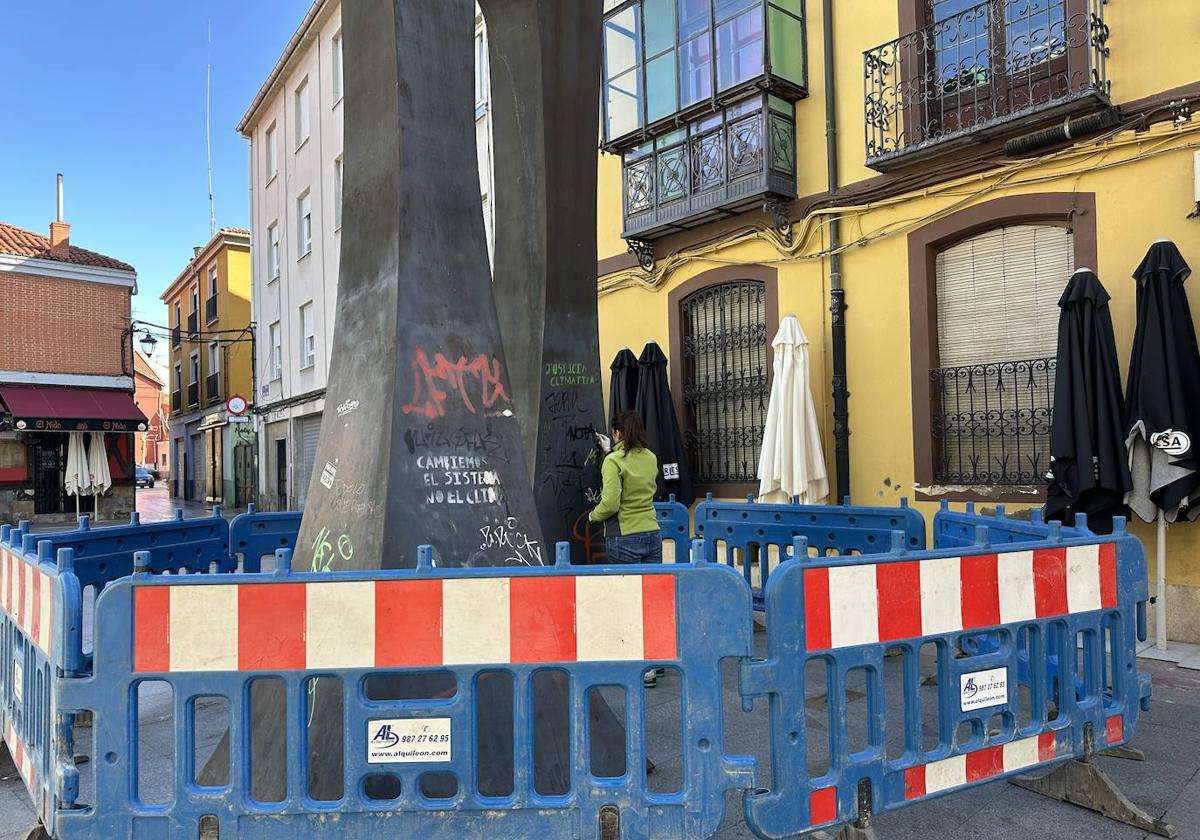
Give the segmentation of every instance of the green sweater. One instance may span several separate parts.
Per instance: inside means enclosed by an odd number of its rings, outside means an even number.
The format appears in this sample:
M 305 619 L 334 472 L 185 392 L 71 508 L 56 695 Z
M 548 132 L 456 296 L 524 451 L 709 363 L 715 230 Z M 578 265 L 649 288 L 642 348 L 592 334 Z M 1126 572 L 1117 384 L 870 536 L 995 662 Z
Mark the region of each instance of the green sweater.
M 657 488 L 658 463 L 655 454 L 644 448 L 626 452 L 623 443 L 617 443 L 603 461 L 601 470 L 603 479 L 601 500 L 588 516 L 592 522 L 602 522 L 617 516 L 620 536 L 660 530 L 653 506 L 653 501 Z

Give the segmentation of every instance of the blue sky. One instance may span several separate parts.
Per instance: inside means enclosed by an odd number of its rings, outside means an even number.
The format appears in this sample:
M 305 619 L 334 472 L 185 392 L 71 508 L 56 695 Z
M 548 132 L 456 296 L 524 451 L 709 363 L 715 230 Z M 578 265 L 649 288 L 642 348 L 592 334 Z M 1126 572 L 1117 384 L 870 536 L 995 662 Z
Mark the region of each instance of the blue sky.
M 5 47 L 0 52 L 0 78 L 4 79 L 8 113 L 0 133 L 0 220 L 45 234 L 55 211 L 55 174 L 62 171 L 65 179 L 65 218 L 71 225 L 72 243 L 130 262 L 138 271 L 139 293 L 133 300 L 134 317 L 163 324 L 167 313 L 157 297 L 185 265 L 194 247 L 210 238 L 205 145 L 205 86 L 208 20 L 212 23 L 212 145 L 217 226 L 249 226 L 247 143 L 234 129 L 308 8 L 311 0 L 86 0 L 56 2 L 5 2 Z

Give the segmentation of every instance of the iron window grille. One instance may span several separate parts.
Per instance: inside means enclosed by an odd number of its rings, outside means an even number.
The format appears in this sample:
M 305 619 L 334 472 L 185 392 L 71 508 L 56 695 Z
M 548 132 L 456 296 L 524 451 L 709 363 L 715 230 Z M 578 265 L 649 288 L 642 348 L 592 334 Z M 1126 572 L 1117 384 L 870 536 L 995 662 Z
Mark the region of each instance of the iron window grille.
M 769 400 L 769 338 L 767 334 L 765 284 L 758 281 L 736 281 L 707 287 L 682 299 L 680 307 L 685 443 L 695 484 L 755 483 Z
M 624 237 L 653 235 L 704 222 L 714 216 L 745 205 L 761 204 L 764 197 L 795 198 L 796 158 L 794 105 L 773 95 L 762 94 L 743 100 L 632 149 L 624 154 L 623 176 Z
M 886 169 L 888 161 L 949 140 L 1047 112 L 1061 113 L 1109 104 L 1110 83 L 1107 74 L 1109 29 L 1103 17 L 1104 0 L 991 0 L 945 16 L 938 0 L 929 0 L 930 25 L 864 52 L 865 131 L 868 165 Z
M 173 390 L 171 397 L 171 412 L 179 412 L 182 407 L 182 392 L 179 390 Z
M 206 311 L 206 323 L 212 323 L 217 319 L 218 311 L 218 301 L 217 294 L 213 293 L 207 298 L 205 303 Z
M 199 382 L 192 382 L 187 386 L 188 402 L 188 407 L 197 407 L 199 404 Z
M 206 398 L 211 403 L 219 400 L 220 393 L 219 380 L 219 373 L 213 373 L 206 376 Z
M 936 484 L 966 486 L 1032 486 L 1044 484 L 1050 468 L 1050 444 L 1056 359 L 1049 357 L 938 368 L 930 371 L 934 449 L 934 479 Z

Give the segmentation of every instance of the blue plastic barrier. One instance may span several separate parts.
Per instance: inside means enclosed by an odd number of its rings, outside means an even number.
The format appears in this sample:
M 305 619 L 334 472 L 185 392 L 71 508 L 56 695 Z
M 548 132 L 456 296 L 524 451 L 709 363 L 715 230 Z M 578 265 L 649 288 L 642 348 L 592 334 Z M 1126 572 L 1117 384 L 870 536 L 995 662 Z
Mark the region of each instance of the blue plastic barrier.
M 1139 708 L 1149 707 L 1149 677 L 1136 671 L 1135 639 L 1145 637 L 1146 565 L 1140 542 L 1120 531 L 1111 537 L 1024 543 L 1018 551 L 973 547 L 960 553 L 944 550 L 786 563 L 767 583 L 767 651 L 765 661 L 743 663 L 741 677 L 743 697 L 769 697 L 773 788 L 745 796 L 745 820 L 760 838 L 778 838 L 859 818 L 861 812 L 883 812 L 1037 767 L 1085 755 L 1093 743 L 1100 749 L 1124 744 L 1133 734 Z M 929 642 L 937 647 L 938 742 L 931 750 L 923 743 L 919 673 L 920 651 Z M 1087 688 L 1082 697 L 1060 694 L 1053 718 L 1046 697 L 1050 653 L 1071 664 L 1077 657 L 1063 643 L 1083 638 L 1082 667 L 1072 667 Z M 806 715 L 806 668 L 815 661 L 820 667 L 819 688 L 829 699 L 829 743 L 816 745 Z M 865 740 L 851 744 L 845 691 L 852 674 L 862 678 L 866 694 Z M 884 655 L 890 649 L 903 655 L 903 696 L 883 697 Z M 1028 652 L 1032 685 L 1028 711 L 1023 715 L 1014 680 L 1022 647 Z M 982 633 L 1001 638 L 999 649 L 974 656 L 957 655 L 962 640 Z M 901 704 L 899 754 L 889 754 L 888 702 Z M 829 769 L 817 776 L 809 774 L 809 748 L 828 756 Z
M 778 838 L 846 823 L 866 812 L 883 812 L 1127 742 L 1149 700 L 1149 678 L 1136 670 L 1135 639 L 1145 638 L 1146 564 L 1141 544 L 1120 527 L 1112 536 L 1063 538 L 1055 525 L 1046 540 L 909 552 L 904 531 L 894 533 L 889 551 L 853 557 L 808 557 L 804 537 L 768 579 L 766 655 L 755 659 L 751 591 L 741 574 L 704 560 L 708 547 L 699 539 L 689 553 L 697 562 L 647 566 L 571 566 L 563 544 L 552 567 L 527 569 L 433 569 L 431 548 L 421 548 L 415 571 L 293 573 L 290 550 L 278 550 L 273 573 L 132 575 L 105 586 L 95 603 L 96 657 L 81 653 L 82 594 L 73 551 L 41 538 L 34 556 L 26 528 L 0 528 L 0 725 L 46 828 L 56 840 L 150 840 L 423 837 L 705 838 L 722 824 L 727 791 L 742 790 L 746 823 L 761 838 Z M 682 780 L 675 793 L 652 792 L 643 768 L 647 753 L 645 671 L 672 668 L 679 677 Z M 342 686 L 342 786 L 336 800 L 316 801 L 308 787 L 307 727 L 316 679 Z M 755 759 L 726 752 L 721 670 L 723 659 L 737 659 L 743 706 L 769 696 L 771 787 L 759 789 Z M 555 679 L 575 712 L 560 738 L 569 745 L 570 780 L 563 791 L 540 790 L 532 762 L 535 719 L 533 680 Z M 252 788 L 250 695 L 262 679 L 278 684 L 287 753 L 269 760 L 281 773 L 282 799 L 263 802 Z M 512 701 L 512 770 L 500 788 L 478 777 L 479 709 L 499 696 Z M 625 773 L 609 777 L 592 772 L 588 708 L 591 690 L 602 688 L 626 723 Z M 161 734 L 139 716 L 140 689 L 157 684 L 174 719 L 167 733 L 171 769 L 146 780 L 139 768 L 139 748 Z M 225 705 L 231 746 L 222 782 L 202 778 L 200 710 L 218 698 Z M 371 677 L 440 674 L 449 688 L 414 699 L 386 699 L 369 689 Z M 93 717 L 92 794 L 82 799 L 72 724 L 82 711 Z M 937 686 L 921 685 L 921 652 L 936 650 Z M 827 733 L 812 722 L 811 699 L 827 701 Z M 885 651 L 898 679 L 899 693 L 885 692 Z M 924 743 L 934 691 L 937 743 Z M 151 569 L 152 553 L 139 551 L 130 566 Z M 851 708 L 847 693 L 862 686 L 865 700 Z M 1056 690 L 1059 668 L 1077 690 Z M 148 785 L 167 794 L 151 802 Z M 394 792 L 378 799 L 379 781 Z
M 689 562 L 691 542 L 690 525 L 690 516 L 687 507 L 676 501 L 672 493 L 668 502 L 655 502 L 654 506 L 664 544 L 664 561 Z
M 952 510 L 943 498 L 940 510 L 934 515 L 933 526 L 934 547 L 945 548 L 969 546 L 978 543 L 978 527 L 987 527 L 987 541 L 996 544 L 1043 540 L 1049 537 L 1049 524 L 1043 520 L 1041 508 L 1034 508 L 1029 511 L 1030 519 L 1026 520 L 1009 517 L 1006 513 L 1004 505 L 997 505 L 993 515 L 987 516 L 975 513 L 975 503 L 967 502 L 963 511 Z M 1077 514 L 1075 526 L 1062 526 L 1061 534 L 1063 538 L 1086 538 L 1094 535 L 1087 527 L 1086 515 Z
M 266 512 L 258 513 L 252 503 L 246 512 L 235 517 L 229 524 L 229 553 L 231 557 L 240 558 L 242 569 L 247 572 L 261 571 L 261 559 L 265 556 L 272 556 L 278 549 L 294 547 L 299 531 L 302 512 L 298 511 Z
M 243 570 L 249 572 L 260 571 L 262 557 L 271 555 L 279 548 L 293 548 L 298 535 L 302 513 L 298 511 L 258 513 L 251 504 L 247 512 L 234 518 L 230 524 L 229 551 L 231 556 L 241 558 Z M 679 562 L 688 562 L 691 540 L 688 508 L 675 501 L 673 494 L 668 502 L 655 502 L 654 507 L 664 542 L 664 559 Z
M 720 665 L 723 657 L 747 657 L 752 653 L 749 593 L 735 573 L 717 566 L 571 567 L 560 550 L 558 566 L 535 569 L 431 569 L 424 549 L 424 567 L 406 573 L 291 573 L 288 552 L 279 552 L 275 574 L 136 576 L 109 586 L 96 602 L 98 638 L 94 678 L 60 683 L 58 709 L 95 713 L 96 801 L 93 808 L 58 811 L 52 831 L 59 840 L 129 837 L 196 838 L 205 822 L 223 838 L 325 837 L 354 840 L 383 837 L 598 837 L 601 819 L 619 818 L 623 837 L 707 837 L 723 820 L 726 790 L 754 787 L 753 758 L 724 755 Z M 572 709 L 585 709 L 589 688 L 604 686 L 625 692 L 626 775 L 600 779 L 591 773 L 586 715 L 574 713 L 570 733 L 571 789 L 554 796 L 537 792 L 531 768 L 534 713 L 529 682 L 548 670 L 562 673 Z M 677 668 L 681 680 L 684 781 L 676 794 L 650 793 L 645 774 L 643 674 L 648 667 Z M 176 717 L 174 779 L 168 804 L 147 805 L 137 790 L 137 714 L 130 706 L 144 680 L 164 681 L 173 689 Z M 315 802 L 308 797 L 305 741 L 309 678 L 343 681 L 344 793 L 337 801 Z M 254 679 L 282 679 L 286 692 L 286 796 L 269 804 L 252 799 L 248 693 Z M 514 765 L 510 791 L 479 791 L 475 774 L 477 680 L 492 673 L 512 680 Z M 191 710 L 197 699 L 217 696 L 229 702 L 233 748 L 227 786 L 206 789 L 197 785 Z M 453 680 L 451 696 L 417 700 L 369 701 L 360 685 L 381 668 L 391 675 L 437 671 Z M 394 799 L 383 802 L 365 798 L 364 779 L 383 773 L 398 783 Z M 421 791 L 428 773 L 453 774 L 457 794 L 433 800 Z
M 83 587 L 93 585 L 100 589 L 109 582 L 133 574 L 133 552 L 148 551 L 151 570 L 157 573 L 185 570 L 196 572 L 208 571 L 214 563 L 217 571 L 230 572 L 235 566 L 229 552 L 229 526 L 217 507 L 208 517 L 184 519 L 180 510 L 172 520 L 142 524 L 137 513 L 132 514 L 129 525 L 91 527 L 87 516 L 81 517 L 79 527 L 72 531 L 29 534 L 26 529 L 22 531 L 25 551 L 32 552 L 37 542 L 48 541 L 54 553 L 63 548 L 71 548 L 74 553 L 76 575 Z
M 912 551 L 926 547 L 926 531 L 923 516 L 904 501 L 898 508 L 851 506 L 848 499 L 842 506 L 757 503 L 749 496 L 745 502 L 713 500 L 711 494 L 696 509 L 696 535 L 705 539 L 706 560 L 737 567 L 753 590 L 756 607 L 762 609 L 763 587 L 773 569 L 791 556 L 794 539 L 804 537 L 807 545 L 807 555 L 816 556 L 881 553 L 891 550 L 895 532 L 901 532 L 903 546 Z
M 55 813 L 64 793 L 69 797 L 77 788 L 78 776 L 71 753 L 58 753 L 67 719 L 55 716 L 54 697 L 56 678 L 81 662 L 79 627 L 63 621 L 66 615 L 81 615 L 81 589 L 70 571 L 71 551 L 62 550 L 56 564 L 49 541 L 42 541 L 35 552 L 23 550 L 19 542 L 28 535 L 21 529 L 0 525 L 0 723 L 3 740 L 44 826 L 53 827 Z
M 1067 526 L 1057 521 L 1045 522 L 1039 508 L 1031 509 L 1029 521 L 1007 517 L 1004 505 L 997 505 L 993 515 L 976 514 L 974 503 L 967 502 L 963 511 L 952 510 L 946 500 L 942 500 L 940 509 L 934 519 L 935 546 L 941 548 L 954 548 L 968 546 L 1003 546 L 1026 542 L 1065 539 L 1085 539 L 1096 536 L 1087 526 L 1086 514 L 1076 513 L 1074 526 Z M 967 639 L 964 646 L 968 653 L 977 654 L 997 650 L 1002 642 L 999 638 L 982 635 Z M 1054 697 L 1059 689 L 1058 657 L 1052 654 L 1048 658 L 1047 692 Z M 1018 671 L 1022 682 L 1028 682 L 1028 656 L 1019 652 Z M 1082 681 L 1074 679 L 1077 694 L 1083 691 Z M 1057 640 L 1051 639 L 1051 649 L 1057 649 Z

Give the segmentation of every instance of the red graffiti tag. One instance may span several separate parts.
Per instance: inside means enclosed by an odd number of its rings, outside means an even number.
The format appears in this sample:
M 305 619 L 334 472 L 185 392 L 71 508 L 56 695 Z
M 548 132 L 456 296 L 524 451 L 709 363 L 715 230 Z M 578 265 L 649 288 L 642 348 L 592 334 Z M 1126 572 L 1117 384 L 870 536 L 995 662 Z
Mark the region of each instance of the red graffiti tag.
M 590 565 L 603 563 L 607 555 L 603 525 L 597 525 L 591 522 L 588 517 L 589 511 L 585 509 L 577 517 L 572 527 L 572 537 L 578 542 L 582 543 L 584 551 L 584 565 Z
M 470 362 L 462 355 L 453 363 L 441 352 L 436 353 L 432 364 L 423 348 L 418 348 L 411 364 L 414 377 L 413 397 L 401 408 L 404 414 L 419 414 L 429 418 L 445 417 L 445 403 L 453 394 L 470 413 L 477 414 L 480 409 L 489 416 L 501 415 L 508 407 L 511 401 L 502 381 L 501 365 L 498 359 L 481 354 Z

